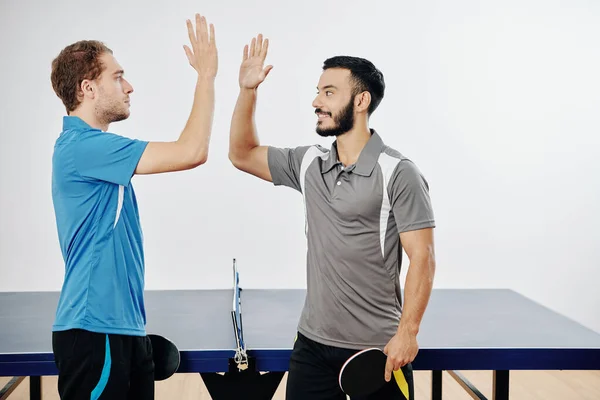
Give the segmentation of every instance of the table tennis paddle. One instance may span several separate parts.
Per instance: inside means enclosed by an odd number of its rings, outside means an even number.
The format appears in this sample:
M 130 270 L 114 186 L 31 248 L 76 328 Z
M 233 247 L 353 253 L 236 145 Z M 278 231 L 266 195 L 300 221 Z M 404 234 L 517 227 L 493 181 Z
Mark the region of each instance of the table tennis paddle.
M 155 366 L 154 377 L 155 382 L 167 379 L 175 373 L 179 367 L 180 363 L 180 354 L 178 349 L 174 343 L 162 336 L 155 334 L 149 334 L 148 336 L 151 341 L 152 346 L 153 358 Z
M 374 393 L 386 384 L 385 377 L 385 368 L 387 360 L 386 354 L 380 348 L 368 348 L 358 352 L 349 358 L 342 367 L 339 374 L 339 385 L 343 392 L 351 397 L 358 396 L 365 396 Z M 409 388 L 405 377 L 403 369 L 393 372 L 394 377 L 406 399 L 411 400 L 409 396 Z

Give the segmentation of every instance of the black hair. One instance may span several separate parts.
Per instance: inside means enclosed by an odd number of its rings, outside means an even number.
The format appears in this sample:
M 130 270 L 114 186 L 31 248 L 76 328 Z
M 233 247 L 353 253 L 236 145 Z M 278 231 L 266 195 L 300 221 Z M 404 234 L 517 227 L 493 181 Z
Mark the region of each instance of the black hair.
M 368 91 L 371 96 L 371 102 L 368 111 L 369 116 L 376 110 L 384 96 L 385 88 L 385 84 L 384 77 L 381 71 L 375 67 L 373 63 L 363 58 L 348 56 L 334 56 L 324 61 L 323 70 L 334 68 L 339 68 L 348 69 L 351 73 L 351 78 L 354 82 L 354 87 L 353 96 L 364 91 Z

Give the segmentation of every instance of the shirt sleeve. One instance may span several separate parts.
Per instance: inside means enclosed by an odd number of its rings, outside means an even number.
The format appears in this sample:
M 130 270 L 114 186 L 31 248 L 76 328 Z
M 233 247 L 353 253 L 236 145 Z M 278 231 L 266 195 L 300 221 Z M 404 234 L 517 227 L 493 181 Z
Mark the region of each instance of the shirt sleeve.
M 122 185 L 128 186 L 148 142 L 128 138 L 111 133 L 94 130 L 82 133 L 77 142 L 75 153 L 75 165 L 80 175 L 86 178 L 100 180 Z
M 270 146 L 268 149 L 268 165 L 274 185 L 278 186 L 283 185 L 301 192 L 300 174 L 303 157 L 311 146 L 303 146 L 292 148 L 281 148 Z
M 409 160 L 405 159 L 399 162 L 389 183 L 388 190 L 390 197 L 390 203 L 397 227 L 399 233 L 420 229 L 435 227 L 435 221 L 434 214 L 429 193 L 429 187 L 428 183 L 415 164 Z

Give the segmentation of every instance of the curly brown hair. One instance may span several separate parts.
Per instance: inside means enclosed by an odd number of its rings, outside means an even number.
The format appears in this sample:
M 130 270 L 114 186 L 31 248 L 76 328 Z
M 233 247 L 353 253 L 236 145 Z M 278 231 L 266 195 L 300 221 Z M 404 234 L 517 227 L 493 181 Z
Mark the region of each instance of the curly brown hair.
M 56 95 L 61 99 L 68 113 L 74 111 L 80 103 L 80 85 L 82 81 L 86 79 L 93 80 L 99 77 L 105 68 L 99 57 L 104 53 L 112 54 L 112 50 L 107 47 L 104 43 L 96 40 L 83 40 L 74 43 L 64 48 L 52 62 L 51 82 Z

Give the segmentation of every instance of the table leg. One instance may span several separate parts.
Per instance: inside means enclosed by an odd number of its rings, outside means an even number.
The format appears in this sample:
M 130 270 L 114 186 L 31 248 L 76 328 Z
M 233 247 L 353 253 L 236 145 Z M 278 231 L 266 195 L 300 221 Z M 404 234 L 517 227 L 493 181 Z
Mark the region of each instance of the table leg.
M 493 395 L 492 400 L 509 400 L 509 370 L 499 370 L 494 372 L 493 377 Z
M 41 376 L 31 376 L 30 379 L 30 400 L 41 400 Z
M 479 400 L 487 400 L 487 397 L 484 396 L 479 389 L 478 389 L 463 375 L 460 372 L 452 370 L 446 371 L 451 377 L 455 379 L 458 384 L 463 388 L 472 399 Z
M 24 381 L 25 377 L 14 377 L 2 388 L 0 388 L 0 400 L 7 400 L 13 391 Z
M 442 371 L 440 370 L 436 370 L 432 371 L 432 400 L 442 400 Z

